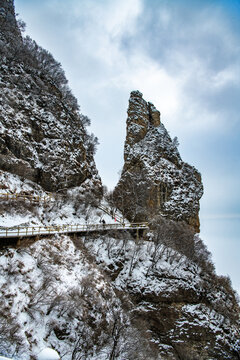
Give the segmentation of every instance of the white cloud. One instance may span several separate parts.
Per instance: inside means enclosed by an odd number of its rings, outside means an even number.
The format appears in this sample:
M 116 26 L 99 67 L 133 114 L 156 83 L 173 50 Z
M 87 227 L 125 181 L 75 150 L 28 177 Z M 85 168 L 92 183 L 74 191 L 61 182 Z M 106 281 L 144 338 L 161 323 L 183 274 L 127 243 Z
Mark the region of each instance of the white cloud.
M 104 19 L 105 28 L 112 38 L 116 38 L 120 37 L 124 34 L 129 34 L 133 35 L 136 30 L 136 20 L 142 11 L 142 5 L 140 0 L 123 0 L 120 2 L 116 0 L 109 2 L 109 6 L 107 9 L 107 13 L 104 8 L 102 12 Z
M 232 85 L 239 85 L 239 78 L 237 75 L 237 73 L 240 77 L 240 66 L 238 69 L 236 66 L 232 67 L 233 66 L 223 69 L 225 70 L 220 71 L 213 76 L 212 79 L 213 86 L 218 89 L 220 88 L 224 88 L 225 86 Z
M 107 94 L 109 88 L 113 89 L 113 95 L 121 90 L 126 92 L 126 98 L 131 90 L 136 89 L 142 91 L 147 100 L 152 101 L 161 112 L 163 122 L 167 121 L 172 130 L 189 133 L 198 131 L 209 132 L 222 130 L 226 124 L 226 120 L 234 122 L 233 116 L 223 116 L 223 112 L 228 110 L 214 104 L 213 98 L 221 92 L 223 98 L 225 90 L 232 86 L 238 87 L 239 64 L 235 62 L 235 58 L 239 59 L 240 52 L 237 38 L 230 28 L 228 23 L 220 10 L 206 7 L 197 10 L 193 8 L 186 19 L 179 5 L 172 6 L 161 3 L 153 8 L 147 1 L 144 6 L 142 0 L 107 0 L 103 1 L 93 0 L 86 1 L 72 0 L 68 2 L 61 0 L 47 1 L 47 11 L 40 12 L 38 16 L 47 16 L 46 23 L 52 24 L 54 19 L 59 22 L 51 42 L 62 60 L 75 94 L 79 96 L 81 105 L 86 93 Z M 45 46 L 51 50 L 47 45 L 49 36 L 47 28 L 40 31 L 46 31 Z M 125 39 L 130 39 L 130 45 L 124 46 Z M 102 101 L 100 97 L 96 97 L 95 101 Z M 145 10 L 151 10 L 148 14 Z
M 116 0 L 100 2 L 95 0 L 85 4 L 82 6 L 75 4 L 73 13 L 75 18 L 74 22 L 74 26 L 71 31 L 74 41 L 80 46 L 75 50 L 81 52 L 85 51 L 91 58 L 95 58 L 97 61 L 102 62 L 109 66 L 113 66 L 120 55 L 122 61 L 121 53 L 119 47 L 122 36 L 127 35 L 127 34 L 133 36 L 136 30 L 136 21 L 142 10 L 141 0 L 123 0 L 120 2 Z

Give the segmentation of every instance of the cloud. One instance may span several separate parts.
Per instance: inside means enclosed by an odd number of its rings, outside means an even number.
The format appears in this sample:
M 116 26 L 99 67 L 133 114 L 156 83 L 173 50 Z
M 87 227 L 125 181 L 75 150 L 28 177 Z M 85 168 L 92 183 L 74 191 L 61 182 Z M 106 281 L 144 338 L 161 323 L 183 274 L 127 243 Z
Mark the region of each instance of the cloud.
M 177 128 L 181 117 L 181 128 L 194 131 L 219 131 L 226 125 L 226 121 L 234 123 L 238 117 L 237 94 L 239 95 L 240 87 L 238 81 L 240 71 L 239 58 L 240 54 L 239 39 L 239 33 L 235 32 L 223 9 L 217 6 L 210 6 L 210 2 L 204 2 L 197 6 L 186 7 L 186 2 L 154 2 L 155 7 L 148 6 L 145 1 L 147 16 L 140 33 L 142 41 L 139 51 L 147 53 L 151 59 L 154 59 L 175 82 L 178 87 L 180 96 L 178 101 L 179 107 L 170 119 L 171 127 Z M 228 106 L 231 100 L 232 106 Z
M 186 2 L 129 0 L 82 1 L 72 0 L 68 2 L 61 0 L 53 0 L 45 3 L 36 11 L 34 20 L 41 27 L 40 20 L 44 15 L 47 24 L 46 29 L 37 30 L 45 47 L 48 43 L 63 63 L 76 95 L 85 100 L 85 93 L 94 92 L 104 94 L 110 88 L 119 95 L 120 87 L 127 97 L 129 91 L 136 88 L 142 91 L 145 97 L 156 104 L 162 114 L 162 120 L 166 119 L 170 129 L 182 133 L 222 131 L 228 121 L 228 127 L 238 120 L 237 108 L 240 89 L 238 80 L 240 71 L 239 59 L 240 55 L 239 34 L 235 32 L 221 7 L 207 1 L 187 7 Z M 36 24 L 30 19 L 31 31 Z M 53 33 L 48 31 L 53 27 Z

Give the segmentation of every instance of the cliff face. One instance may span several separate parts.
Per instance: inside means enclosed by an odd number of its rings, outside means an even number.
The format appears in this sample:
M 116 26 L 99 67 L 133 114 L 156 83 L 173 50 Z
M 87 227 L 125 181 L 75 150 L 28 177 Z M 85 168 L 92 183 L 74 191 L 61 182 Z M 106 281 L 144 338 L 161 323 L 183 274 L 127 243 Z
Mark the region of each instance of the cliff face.
M 0 169 L 24 177 L 41 185 L 45 190 L 54 191 L 66 188 L 79 186 L 90 181 L 97 191 L 101 191 L 101 181 L 97 171 L 93 157 L 97 140 L 94 136 L 87 133 L 85 125 L 90 121 L 79 112 L 77 102 L 69 90 L 65 76 L 60 64 L 56 62 L 50 53 L 40 47 L 29 38 L 22 39 L 15 20 L 13 1 L 1 1 L 0 18 L 1 34 L 0 59 Z
M 160 112 L 155 108 L 153 104 L 146 102 L 139 91 L 133 91 L 130 96 L 129 103 L 127 123 L 127 132 L 124 150 L 124 158 L 125 162 L 120 179 L 114 191 L 114 197 L 117 204 L 123 211 L 130 220 L 137 221 L 144 221 L 148 220 L 155 215 L 160 214 L 177 221 L 184 221 L 199 231 L 199 220 L 198 216 L 199 208 L 199 200 L 203 193 L 203 189 L 200 173 L 192 166 L 183 162 L 177 149 L 176 140 L 172 141 L 167 131 L 160 120 Z
M 21 40 L 21 34 L 17 26 L 14 7 L 13 0 L 0 0 L 0 41 L 2 41 L 6 44 L 12 43 L 17 40 Z

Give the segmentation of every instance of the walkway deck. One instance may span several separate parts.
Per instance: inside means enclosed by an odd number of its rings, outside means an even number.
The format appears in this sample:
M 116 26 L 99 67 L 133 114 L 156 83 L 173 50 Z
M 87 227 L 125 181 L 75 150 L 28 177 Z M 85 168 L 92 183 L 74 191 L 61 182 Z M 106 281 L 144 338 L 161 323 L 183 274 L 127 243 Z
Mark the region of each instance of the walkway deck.
M 21 227 L 21 226 L 10 228 L 0 228 L 0 238 L 14 238 L 29 237 L 41 235 L 58 234 L 76 233 L 101 232 L 113 230 L 141 230 L 148 229 L 148 223 L 128 223 L 126 224 L 104 224 L 106 225 L 98 224 L 88 224 L 84 225 L 80 224 L 69 225 L 69 224 L 57 226 L 41 226 Z

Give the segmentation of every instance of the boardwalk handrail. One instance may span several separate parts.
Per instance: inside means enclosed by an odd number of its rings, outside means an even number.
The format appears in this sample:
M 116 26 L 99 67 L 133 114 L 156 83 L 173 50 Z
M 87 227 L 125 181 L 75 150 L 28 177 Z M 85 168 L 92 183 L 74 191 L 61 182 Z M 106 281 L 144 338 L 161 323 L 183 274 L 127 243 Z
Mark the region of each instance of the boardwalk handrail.
M 0 238 L 30 237 L 32 236 L 43 235 L 59 233 L 65 233 L 88 232 L 95 231 L 118 230 L 123 230 L 144 229 L 148 229 L 148 223 L 128 223 L 124 224 L 66 224 L 62 225 L 40 226 L 32 226 L 24 227 L 20 226 L 9 228 L 0 228 Z
M 19 193 L 0 193 L 0 199 L 9 200 L 9 199 L 14 200 L 29 200 L 32 202 L 44 202 L 53 201 L 53 195 L 50 193 L 44 196 L 36 195 L 31 195 Z
M 106 213 L 113 218 L 117 219 L 115 220 L 121 223 L 123 222 L 123 218 L 122 218 L 116 214 L 116 212 L 109 210 L 109 208 L 101 204 L 98 207 L 98 208 Z

